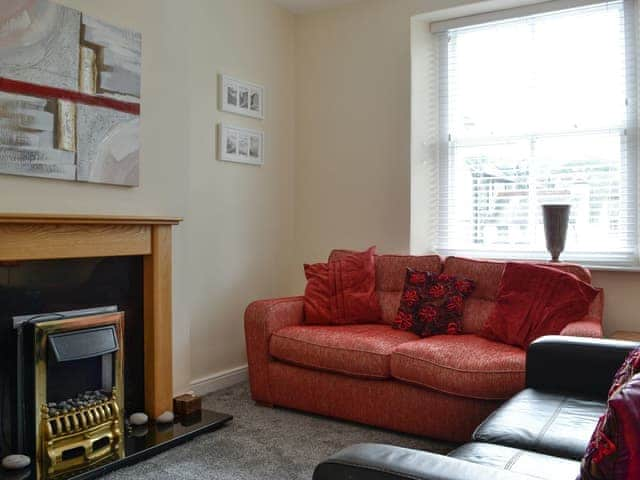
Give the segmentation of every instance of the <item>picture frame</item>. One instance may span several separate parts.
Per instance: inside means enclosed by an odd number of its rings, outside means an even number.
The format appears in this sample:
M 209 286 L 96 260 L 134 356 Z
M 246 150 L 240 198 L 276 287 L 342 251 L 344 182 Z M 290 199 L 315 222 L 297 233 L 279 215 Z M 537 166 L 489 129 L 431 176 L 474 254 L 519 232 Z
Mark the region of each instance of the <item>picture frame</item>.
M 248 164 L 260 166 L 264 164 L 264 131 L 251 129 L 220 123 L 218 127 L 218 158 L 222 161 Z
M 257 84 L 241 80 L 225 74 L 219 74 L 219 107 L 221 111 L 237 114 L 259 119 L 264 119 L 265 88 Z

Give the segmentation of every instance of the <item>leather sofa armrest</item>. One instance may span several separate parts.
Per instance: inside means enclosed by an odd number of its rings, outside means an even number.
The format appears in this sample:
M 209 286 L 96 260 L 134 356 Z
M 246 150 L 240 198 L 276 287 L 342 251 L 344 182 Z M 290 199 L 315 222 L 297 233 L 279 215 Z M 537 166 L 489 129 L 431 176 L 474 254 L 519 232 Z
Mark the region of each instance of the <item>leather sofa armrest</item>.
M 526 370 L 526 383 L 527 387 L 548 391 L 558 391 L 605 399 L 616 372 L 630 351 L 637 347 L 637 343 L 617 340 L 562 336 L 545 336 L 531 343 L 527 351 Z
M 509 472 L 461 460 L 427 452 L 380 444 L 357 444 L 346 448 L 325 460 L 316 467 L 313 476 L 313 480 L 470 480 L 523 480 L 530 478 Z
M 284 298 L 254 301 L 246 309 L 244 319 L 245 337 L 250 383 L 252 398 L 256 401 L 268 404 L 272 403 L 269 387 L 268 370 L 268 365 L 271 360 L 269 352 L 269 345 L 271 334 L 276 331 L 285 327 L 301 324 L 304 318 L 304 297 L 288 297 Z

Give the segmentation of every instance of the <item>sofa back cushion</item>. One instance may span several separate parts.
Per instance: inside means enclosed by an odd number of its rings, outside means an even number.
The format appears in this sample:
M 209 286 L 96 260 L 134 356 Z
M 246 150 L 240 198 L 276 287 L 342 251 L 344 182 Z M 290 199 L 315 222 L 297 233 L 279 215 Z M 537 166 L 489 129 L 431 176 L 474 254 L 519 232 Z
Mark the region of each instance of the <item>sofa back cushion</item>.
M 507 262 L 487 260 L 480 260 L 451 256 L 444 261 L 443 272 L 447 274 L 471 279 L 475 281 L 476 287 L 472 295 L 465 303 L 463 318 L 463 333 L 479 333 L 492 312 L 494 307 L 503 273 Z M 578 265 L 570 264 L 555 264 L 539 262 L 540 265 L 549 266 L 572 274 L 587 283 L 591 283 L 591 275 L 588 270 Z M 597 305 L 598 299 L 592 303 L 592 309 L 599 310 Z
M 400 303 L 407 268 L 411 268 L 415 270 L 432 272 L 438 274 L 442 272 L 442 263 L 441 258 L 437 255 L 420 256 L 384 255 L 378 255 L 376 258 L 376 286 L 382 314 L 382 322 L 392 324 L 395 319 Z
M 376 255 L 376 288 L 380 304 L 383 323 L 392 324 L 395 319 L 403 289 L 406 272 L 407 267 L 421 271 L 429 271 L 439 274 L 442 270 L 442 263 L 441 258 L 437 255 L 418 256 L 404 255 Z M 329 257 L 329 262 L 351 252 L 346 250 L 334 250 Z
M 444 273 L 473 280 L 477 283 L 474 292 L 464 303 L 463 324 L 463 333 L 479 333 L 493 310 L 503 272 L 507 262 L 471 259 L 452 256 L 443 261 L 439 255 L 412 256 L 408 255 L 376 255 L 376 288 L 381 309 L 383 323 L 392 324 L 395 319 L 403 289 L 407 267 L 422 271 L 431 271 L 435 273 Z M 583 281 L 591 284 L 591 275 L 588 270 L 578 265 L 570 264 L 553 264 L 538 262 L 542 265 L 548 265 L 573 274 Z M 603 295 L 601 292 L 591 305 L 589 315 L 594 321 L 601 322 L 603 307 Z M 329 261 L 354 252 L 350 250 L 335 250 L 330 253 Z

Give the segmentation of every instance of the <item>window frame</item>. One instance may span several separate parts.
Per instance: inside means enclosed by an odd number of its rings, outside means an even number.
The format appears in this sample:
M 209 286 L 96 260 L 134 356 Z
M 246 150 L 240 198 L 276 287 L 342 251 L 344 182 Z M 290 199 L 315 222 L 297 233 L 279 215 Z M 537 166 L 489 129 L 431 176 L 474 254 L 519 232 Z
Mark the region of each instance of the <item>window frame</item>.
M 634 269 L 640 266 L 638 247 L 640 235 L 638 229 L 638 165 L 639 161 L 638 148 L 638 78 L 637 35 L 638 7 L 635 0 L 623 0 L 625 26 L 625 47 L 627 92 L 634 92 L 627 96 L 627 119 L 623 129 L 626 139 L 627 150 L 631 152 L 627 166 L 626 179 L 626 191 L 630 197 L 629 202 L 631 206 L 627 213 L 633 218 L 628 225 L 635 226 L 627 239 L 633 246 L 633 252 L 612 252 L 608 257 L 605 250 L 594 252 L 565 252 L 562 259 L 595 267 L 610 267 L 614 269 Z M 451 134 L 448 122 L 449 96 L 448 86 L 449 34 L 447 30 L 442 31 L 442 24 L 456 27 L 457 19 L 438 22 L 441 37 L 447 37 L 447 41 L 437 40 L 438 60 L 438 107 L 440 111 L 438 125 L 439 147 L 436 161 L 438 169 L 437 215 L 438 231 L 434 242 L 435 250 L 442 255 L 460 255 L 491 259 L 548 260 L 548 253 L 544 250 L 483 248 L 475 249 L 452 248 L 443 244 L 440 226 L 449 219 L 445 195 L 441 193 L 443 185 L 449 185 L 450 171 L 449 166 Z M 526 17 L 540 13 L 540 5 L 531 5 L 495 12 L 477 15 L 477 24 L 489 23 L 496 20 L 496 16 L 506 19 Z M 578 6 L 606 4 L 606 1 L 560 1 L 544 3 L 544 12 L 561 11 Z M 472 17 L 461 17 L 466 26 L 473 26 Z M 513 11 L 527 11 L 527 15 L 513 15 Z M 535 132 L 530 132 L 524 137 L 535 137 Z M 556 8 L 551 8 L 549 4 L 554 4 Z M 435 31 L 431 23 L 431 32 Z

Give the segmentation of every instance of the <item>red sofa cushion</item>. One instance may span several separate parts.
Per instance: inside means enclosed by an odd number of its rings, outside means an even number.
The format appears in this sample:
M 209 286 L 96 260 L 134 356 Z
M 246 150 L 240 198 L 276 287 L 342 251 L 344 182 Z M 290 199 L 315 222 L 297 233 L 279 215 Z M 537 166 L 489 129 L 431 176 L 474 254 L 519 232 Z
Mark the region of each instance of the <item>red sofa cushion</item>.
M 625 384 L 635 375 L 640 372 L 640 347 L 638 347 L 629 353 L 625 360 L 614 376 L 613 382 L 608 393 L 608 398 L 610 398 Z
M 433 389 L 441 392 L 460 396 L 481 399 L 507 399 L 525 387 L 525 351 L 519 348 L 491 341 L 473 334 L 465 335 L 440 335 L 403 344 L 396 348 L 391 357 L 391 374 L 394 378 Z
M 284 328 L 273 333 L 270 342 L 270 354 L 277 359 L 310 368 L 331 371 L 359 377 L 381 379 L 390 378 L 390 355 L 398 345 L 414 340 L 419 337 L 411 333 L 392 329 L 390 326 L 381 324 L 366 324 L 361 325 L 327 326 L 293 326 Z
M 607 412 L 601 417 L 589 443 L 582 462 L 581 475 L 581 480 L 596 480 L 640 478 L 640 456 L 636 451 L 640 441 L 640 374 L 640 346 L 629 354 L 616 374 L 608 394 Z
M 626 383 L 621 386 L 609 399 L 607 412 L 601 418 L 596 428 L 589 444 L 582 462 L 580 480 L 624 480 L 640 478 L 640 456 L 637 450 L 640 443 L 640 374 L 637 374 Z
M 363 252 L 347 254 L 328 262 L 304 266 L 307 283 L 304 302 L 305 318 L 305 324 L 323 324 L 340 325 L 358 323 L 372 323 L 380 320 L 380 309 L 375 288 L 375 246 Z
M 498 294 L 501 279 L 507 262 L 474 259 L 451 256 L 444 259 L 443 272 L 447 274 L 471 279 L 475 281 L 476 287 L 471 296 L 465 301 L 463 319 L 463 333 L 480 333 L 493 311 Z M 556 269 L 570 273 L 587 283 L 591 283 L 591 275 L 588 270 L 578 265 L 561 263 L 560 264 L 538 263 L 541 265 L 550 266 Z M 600 302 L 592 302 L 592 309 L 591 314 L 596 318 L 601 318 L 602 314 L 601 300 Z
M 411 331 L 423 337 L 433 336 L 439 334 L 462 334 L 462 319 L 464 299 L 470 295 L 474 288 L 474 281 L 443 274 L 438 274 L 407 268 L 404 288 L 399 307 L 393 327 L 402 330 Z
M 485 325 L 481 335 L 509 344 L 527 348 L 530 343 L 541 336 L 559 334 L 569 324 L 584 318 L 587 314 L 591 303 L 600 291 L 578 279 L 575 275 L 545 266 L 523 263 L 511 263 L 506 264 L 502 277 L 495 309 Z

